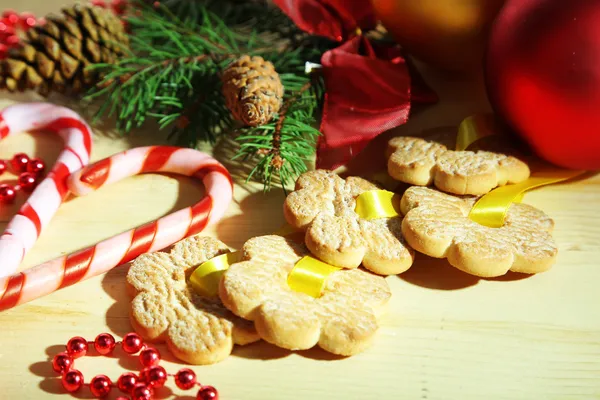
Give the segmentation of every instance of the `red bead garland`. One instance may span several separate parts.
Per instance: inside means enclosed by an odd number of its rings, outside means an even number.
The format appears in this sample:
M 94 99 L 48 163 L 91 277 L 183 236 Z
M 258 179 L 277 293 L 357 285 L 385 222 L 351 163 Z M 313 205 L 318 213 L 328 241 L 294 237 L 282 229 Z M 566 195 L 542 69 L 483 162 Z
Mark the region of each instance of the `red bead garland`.
M 21 190 L 28 193 L 33 191 L 41 179 L 46 167 L 44 161 L 38 158 L 30 159 L 25 153 L 17 153 L 9 160 L 0 160 L 0 176 L 10 169 L 14 174 L 18 175 L 17 184 L 13 186 L 5 183 L 0 185 L 0 203 L 7 204 L 13 203 L 16 198 L 17 192 Z M 2 24 L 0 21 L 0 33 Z
M 142 339 L 137 333 L 128 333 L 121 342 L 116 342 L 114 337 L 107 333 L 100 333 L 92 343 L 79 336 L 71 338 L 66 345 L 66 351 L 55 355 L 52 361 L 52 367 L 54 371 L 62 375 L 61 382 L 67 392 L 76 392 L 85 385 L 84 377 L 82 373 L 74 368 L 74 360 L 86 355 L 91 343 L 98 353 L 102 355 L 110 354 L 119 343 L 123 351 L 128 354 L 134 354 L 139 352 L 138 358 L 142 368 L 139 376 L 131 372 L 122 373 L 114 384 L 107 375 L 98 375 L 93 378 L 88 385 L 93 397 L 102 398 L 108 396 L 114 387 L 132 397 L 117 396 L 117 400 L 152 400 L 154 396 L 154 390 L 163 387 L 166 383 L 169 376 L 173 376 L 177 386 L 182 389 L 187 390 L 196 386 L 200 387 L 196 396 L 196 400 L 218 400 L 218 392 L 213 386 L 204 386 L 197 382 L 196 374 L 190 368 L 183 368 L 173 375 L 169 374 L 162 366 L 158 365 L 161 359 L 159 351 L 144 344 Z

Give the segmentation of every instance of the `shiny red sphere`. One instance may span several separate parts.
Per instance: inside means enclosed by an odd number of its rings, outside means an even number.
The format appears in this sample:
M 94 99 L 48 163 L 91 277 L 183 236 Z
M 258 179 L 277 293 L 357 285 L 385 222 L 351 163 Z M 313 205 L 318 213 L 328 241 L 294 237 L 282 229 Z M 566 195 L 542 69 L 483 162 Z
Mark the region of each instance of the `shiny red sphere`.
M 9 204 L 13 203 L 16 197 L 16 192 L 14 188 L 10 185 L 6 184 L 0 184 L 0 202 L 2 203 Z
M 138 334 L 134 333 L 129 333 L 125 335 L 122 341 L 122 347 L 125 352 L 129 354 L 133 354 L 139 351 L 143 347 L 143 343 L 142 339 Z
M 143 370 L 140 375 L 140 378 L 148 385 L 154 388 L 158 388 L 163 387 L 167 379 L 167 373 L 165 369 L 161 366 L 153 366 Z
M 137 383 L 139 384 L 136 384 L 131 393 L 131 399 L 134 400 L 151 400 L 153 396 L 154 392 L 153 392 L 152 388 L 142 383 Z
M 22 173 L 27 171 L 27 167 L 30 160 L 28 156 L 26 154 L 22 153 L 16 153 L 10 161 L 12 167 L 14 172 L 17 173 Z
M 76 359 L 86 355 L 88 350 L 88 342 L 83 337 L 74 337 L 69 340 L 67 344 L 67 353 Z
M 112 388 L 112 383 L 110 379 L 105 375 L 97 375 L 91 380 L 90 385 L 90 390 L 95 397 L 99 398 L 106 397 L 110 392 Z
M 209 386 L 203 386 L 198 392 L 196 398 L 198 400 L 218 400 L 219 396 L 218 397 L 218 392 L 215 387 Z
M 70 370 L 63 375 L 61 381 L 64 388 L 69 392 L 74 392 L 78 390 L 82 387 L 84 383 L 84 379 L 83 375 L 80 371 L 76 370 Z
M 94 343 L 94 347 L 99 354 L 105 355 L 111 353 L 114 349 L 116 345 L 115 338 L 111 334 L 105 333 L 101 333 L 95 338 Z
M 20 174 L 18 178 L 18 184 L 20 188 L 26 192 L 31 192 L 37 185 L 37 179 L 35 175 L 31 173 L 27 172 Z
M 561 167 L 589 170 L 600 169 L 600 69 L 597 64 L 600 59 L 600 2 L 585 0 L 507 0 L 492 28 L 486 57 L 485 76 L 490 101 L 494 109 L 533 149 L 542 158 Z
M 186 390 L 191 388 L 195 385 L 196 381 L 196 374 L 190 369 L 186 368 L 182 368 L 176 373 L 175 378 L 175 382 L 177 386 L 181 389 Z
M 55 372 L 59 373 L 63 373 L 70 370 L 72 366 L 74 361 L 72 357 L 66 352 L 62 352 L 53 357 L 52 363 L 52 367 Z
M 130 394 L 133 389 L 138 382 L 138 377 L 134 373 L 129 372 L 121 374 L 117 381 L 117 386 L 121 391 L 125 393 Z
M 27 165 L 27 172 L 29 172 L 35 174 L 36 176 L 40 176 L 44 173 L 46 166 L 44 161 L 38 158 L 34 158 L 29 161 Z
M 9 10 L 5 10 L 2 14 L 2 17 L 7 20 L 7 22 L 13 25 L 17 24 L 19 21 L 19 16 L 16 11 L 15 11 L 11 9 L 7 9 Z
M 4 173 L 8 168 L 8 166 L 5 160 L 0 160 L 0 175 Z
M 161 358 L 160 354 L 158 350 L 154 348 L 146 348 L 140 352 L 139 358 L 141 365 L 147 368 L 154 366 L 159 364 Z

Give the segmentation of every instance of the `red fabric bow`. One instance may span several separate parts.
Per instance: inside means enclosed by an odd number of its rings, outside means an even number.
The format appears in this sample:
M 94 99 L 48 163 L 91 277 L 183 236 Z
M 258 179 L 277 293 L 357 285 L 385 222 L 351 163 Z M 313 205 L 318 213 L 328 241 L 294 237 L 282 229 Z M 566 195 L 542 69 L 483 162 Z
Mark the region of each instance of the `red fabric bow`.
M 375 46 L 365 37 L 360 34 L 360 30 L 367 30 L 375 26 L 375 17 L 370 1 L 362 0 L 274 0 L 275 4 L 293 20 L 299 28 L 307 32 L 343 42 L 339 47 L 324 53 L 321 59 L 326 88 L 326 94 L 320 130 L 322 134 L 319 140 L 317 152 L 317 168 L 333 169 L 345 164 L 362 150 L 373 138 L 387 130 L 403 124 L 408 120 L 412 101 L 430 103 L 437 101 L 437 96 L 426 85 L 417 73 L 409 68 L 397 45 L 385 45 Z

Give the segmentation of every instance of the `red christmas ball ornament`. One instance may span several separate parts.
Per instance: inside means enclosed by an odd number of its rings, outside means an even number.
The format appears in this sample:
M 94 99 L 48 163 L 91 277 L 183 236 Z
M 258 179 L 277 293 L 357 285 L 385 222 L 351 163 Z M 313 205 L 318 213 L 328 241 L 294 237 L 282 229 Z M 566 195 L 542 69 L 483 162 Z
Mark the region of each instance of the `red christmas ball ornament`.
M 27 171 L 27 167 L 30 160 L 28 156 L 26 154 L 22 153 L 18 153 L 13 156 L 13 157 L 10 162 L 13 169 L 16 173 L 22 173 Z
M 180 389 L 187 390 L 193 387 L 196 383 L 196 374 L 190 369 L 186 368 L 182 368 L 177 372 L 175 376 L 175 380 L 176 384 Z
M 74 361 L 72 357 L 66 352 L 62 352 L 53 357 L 52 363 L 52 367 L 55 372 L 59 373 L 63 373 L 70 370 L 72 366 Z
M 508 0 L 493 25 L 487 52 L 485 69 L 487 89 L 493 108 L 518 134 L 524 138 L 541 157 L 561 167 L 589 170 L 600 169 L 600 80 L 600 2 L 585 0 Z
M 142 339 L 138 334 L 134 333 L 129 333 L 122 339 L 122 347 L 125 352 L 129 354 L 133 354 L 138 352 L 144 346 Z
M 218 392 L 214 387 L 210 386 L 203 386 L 198 392 L 196 398 L 198 400 L 218 400 L 219 396 L 218 397 Z
M 66 345 L 68 354 L 75 359 L 79 358 L 86 355 L 88 348 L 88 342 L 82 337 L 77 336 L 70 339 Z
M 106 397 L 110 392 L 112 387 L 112 383 L 110 379 L 105 375 L 97 375 L 91 380 L 90 385 L 90 389 L 93 395 L 98 398 Z
M 84 379 L 83 375 L 80 371 L 76 370 L 70 370 L 63 375 L 61 379 L 62 384 L 65 389 L 69 392 L 74 392 L 78 390 L 82 387 L 84 383 Z
M 166 371 L 163 367 L 159 366 L 152 366 L 152 367 L 144 369 L 140 375 L 140 378 L 149 386 L 153 388 L 159 388 L 164 386 L 168 376 Z
M 140 352 L 139 358 L 141 365 L 147 368 L 154 366 L 159 364 L 161 358 L 160 354 L 158 350 L 154 348 L 146 348 Z
M 18 178 L 18 184 L 22 190 L 23 189 L 26 192 L 31 192 L 36 187 L 37 183 L 37 179 L 35 175 L 31 173 L 27 172 L 21 174 Z
M 7 184 L 0 184 L 0 203 L 8 204 L 13 203 L 16 197 L 16 193 L 15 189 L 11 186 Z
M 130 394 L 133 389 L 138 382 L 138 377 L 134 373 L 128 372 L 123 374 L 118 378 L 117 382 L 117 386 L 121 391 L 125 393 Z
M 27 172 L 35 174 L 37 176 L 41 176 L 44 172 L 46 167 L 44 161 L 38 158 L 34 158 L 29 161 L 27 165 Z
M 131 395 L 132 400 L 151 400 L 153 396 L 154 392 L 153 392 L 152 388 L 142 383 L 137 383 L 139 384 L 136 384 L 132 391 Z
M 95 338 L 94 343 L 94 347 L 99 354 L 105 355 L 111 353 L 114 349 L 116 345 L 115 338 L 111 334 L 105 333 L 101 333 Z

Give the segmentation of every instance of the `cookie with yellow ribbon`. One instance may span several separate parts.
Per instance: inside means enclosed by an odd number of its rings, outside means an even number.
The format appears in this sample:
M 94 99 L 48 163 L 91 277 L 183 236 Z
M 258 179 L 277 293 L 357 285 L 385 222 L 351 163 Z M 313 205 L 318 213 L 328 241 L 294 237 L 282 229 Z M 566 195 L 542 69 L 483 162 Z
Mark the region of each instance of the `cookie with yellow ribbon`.
M 497 229 L 478 224 L 468 217 L 477 199 L 473 196 L 454 196 L 429 188 L 414 186 L 406 190 L 401 201 L 401 211 L 405 215 L 402 225 L 403 234 L 407 241 L 415 250 L 436 258 L 447 258 L 450 264 L 463 271 L 481 277 L 494 277 L 506 274 L 509 270 L 522 273 L 533 274 L 548 270 L 555 262 L 558 250 L 551 233 L 554 225 L 553 220 L 540 210 L 525 204 L 512 204 L 508 209 L 503 225 Z
M 215 257 L 229 252 L 228 248 L 218 240 L 206 237 L 194 236 L 178 242 L 169 253 L 159 252 L 140 255 L 132 264 L 127 275 L 127 283 L 134 296 L 131 304 L 130 319 L 135 330 L 147 340 L 165 342 L 174 356 L 191 364 L 211 364 L 221 361 L 231 353 L 234 344 L 243 345 L 260 340 L 252 323 L 234 315 L 225 308 L 217 296 L 208 296 L 197 293 L 186 278 L 198 266 Z
M 243 245 L 241 261 L 230 266 L 221 279 L 219 294 L 224 305 L 238 316 L 253 321 L 260 338 L 277 346 L 292 350 L 309 349 L 316 345 L 331 353 L 348 356 L 361 352 L 371 343 L 378 329 L 378 320 L 391 296 L 389 287 L 385 279 L 361 269 L 350 270 L 326 266 L 312 257 L 305 246 L 282 236 L 270 235 L 250 239 Z M 313 276 L 325 268 L 327 274 L 316 293 L 308 294 L 297 288 L 303 286 L 301 282 L 294 282 L 294 279 L 303 279 L 293 272 L 298 268 L 310 271 L 313 266 Z
M 328 264 L 349 269 L 357 267 L 362 264 L 367 269 L 375 273 L 383 275 L 399 274 L 410 268 L 414 259 L 414 252 L 406 243 L 401 232 L 402 217 L 398 214 L 388 217 L 363 218 L 357 211 L 357 200 L 363 193 L 379 190 L 378 186 L 364 179 L 357 177 L 350 177 L 343 179 L 333 172 L 324 170 L 317 170 L 302 174 L 297 180 L 295 190 L 287 196 L 284 205 L 284 214 L 287 221 L 294 228 L 305 231 L 305 243 L 311 253 Z
M 390 140 L 386 151 L 388 173 L 393 179 L 413 185 L 426 186 L 434 184 L 440 190 L 450 193 L 461 195 L 481 195 L 487 193 L 496 187 L 523 181 L 530 177 L 530 170 L 527 164 L 513 156 L 487 151 L 456 151 L 448 149 L 445 145 L 437 141 L 414 137 L 397 137 Z

